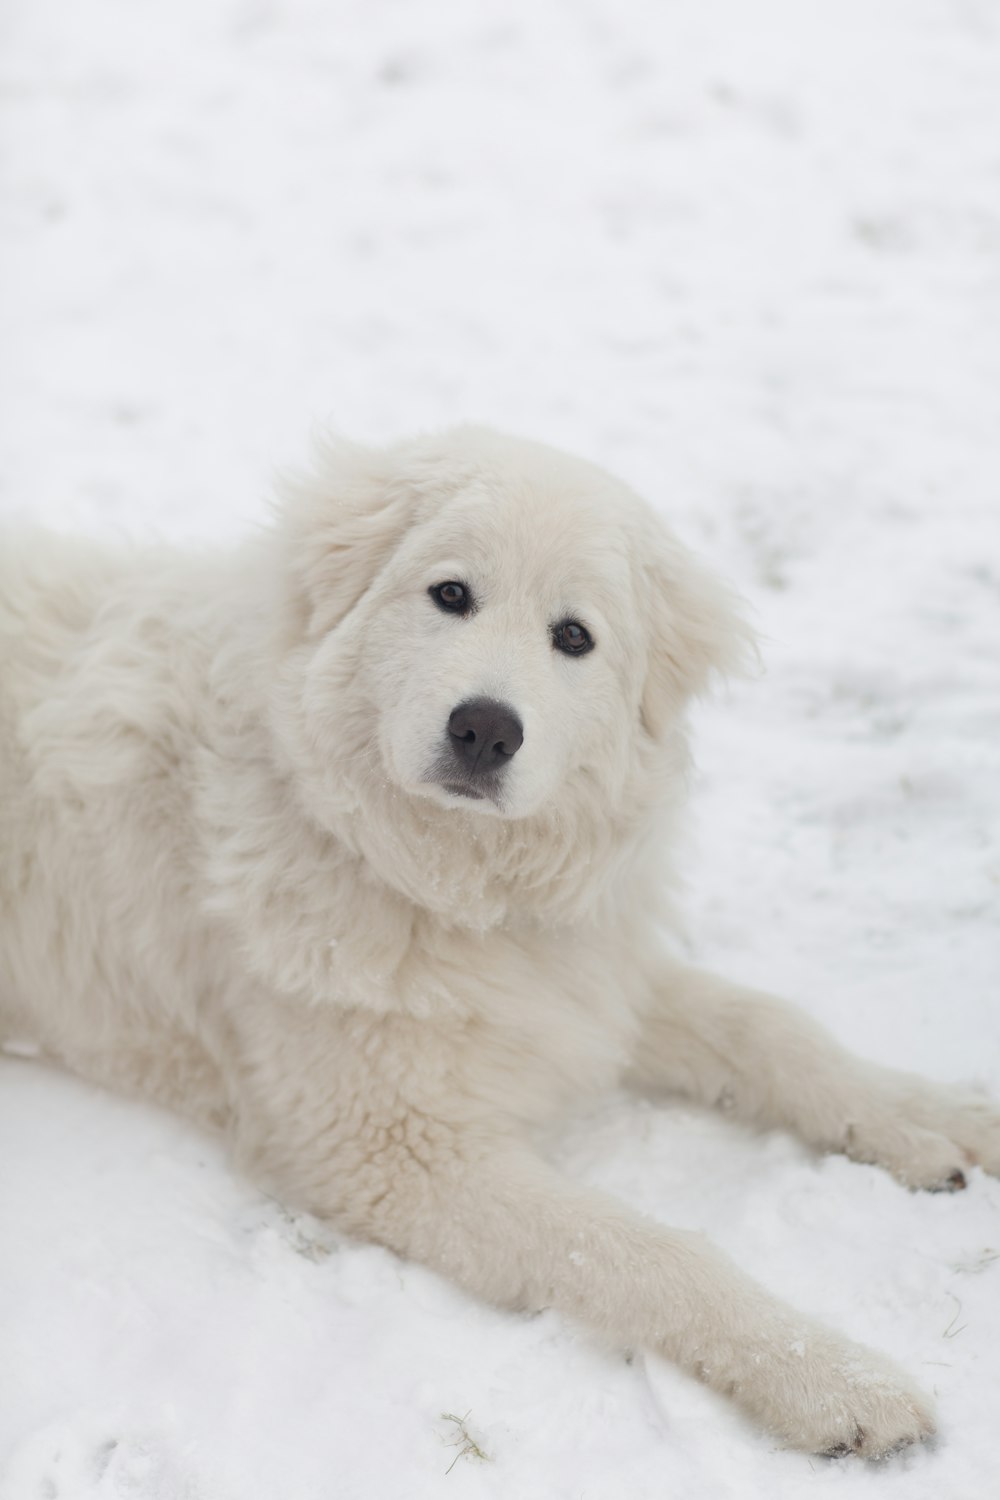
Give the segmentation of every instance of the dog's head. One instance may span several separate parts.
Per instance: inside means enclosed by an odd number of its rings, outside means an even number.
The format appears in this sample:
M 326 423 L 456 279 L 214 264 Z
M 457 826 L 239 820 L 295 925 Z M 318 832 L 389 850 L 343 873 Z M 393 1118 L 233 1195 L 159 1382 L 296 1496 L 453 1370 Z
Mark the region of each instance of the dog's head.
M 275 727 L 299 774 L 306 777 L 314 815 L 341 833 L 350 814 L 355 845 L 373 859 L 374 823 L 381 832 L 379 872 L 415 894 L 413 874 L 398 878 L 411 855 L 432 874 L 451 846 L 453 866 L 525 872 L 528 845 L 548 841 L 550 857 L 589 859 L 623 820 L 632 828 L 678 760 L 677 738 L 687 700 L 718 670 L 733 666 L 749 638 L 730 597 L 633 493 L 601 470 L 548 448 L 476 428 L 464 428 L 378 452 L 338 443 L 323 452 L 316 475 L 289 488 L 282 523 L 286 546 L 282 682 Z

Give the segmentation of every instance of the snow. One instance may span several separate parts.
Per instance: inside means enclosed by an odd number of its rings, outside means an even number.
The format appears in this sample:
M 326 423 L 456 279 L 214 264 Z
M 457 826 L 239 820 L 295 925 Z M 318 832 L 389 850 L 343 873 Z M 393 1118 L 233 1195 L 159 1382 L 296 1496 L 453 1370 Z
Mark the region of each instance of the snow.
M 1000 358 L 1000 14 L 990 0 L 668 0 L 483 0 L 285 0 L 129 5 L 123 0 L 10 0 L 0 55 L 2 245 L 0 510 L 94 531 L 224 538 L 263 518 L 273 469 L 297 462 L 314 419 L 371 440 L 472 417 L 578 449 L 630 478 L 754 600 L 769 671 L 698 714 L 697 836 L 689 858 L 691 950 L 726 973 L 790 994 L 866 1055 L 1000 1090 L 997 915 L 1000 904 L 1000 513 L 996 437 Z M 172 1118 L 16 1057 L 1 1060 L 0 1493 L 4 1500 L 374 1500 L 441 1496 L 797 1500 L 806 1494 L 980 1500 L 999 1493 L 995 1404 L 1000 1375 L 1000 1185 L 975 1173 L 963 1195 L 913 1196 L 881 1174 L 692 1110 L 610 1098 L 567 1127 L 552 1147 L 565 1168 L 667 1221 L 703 1229 L 787 1298 L 897 1358 L 938 1395 L 942 1433 L 935 1444 L 874 1467 L 785 1454 L 709 1393 L 653 1357 L 609 1351 L 550 1314 L 526 1320 L 477 1305 L 430 1274 L 283 1210 L 228 1168 L 221 1145 Z

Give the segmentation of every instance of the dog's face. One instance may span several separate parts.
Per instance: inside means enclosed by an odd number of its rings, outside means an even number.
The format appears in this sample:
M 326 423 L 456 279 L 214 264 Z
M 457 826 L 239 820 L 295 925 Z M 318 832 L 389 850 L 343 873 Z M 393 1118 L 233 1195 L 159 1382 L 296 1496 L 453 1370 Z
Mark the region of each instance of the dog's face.
M 627 524 L 579 492 L 563 492 L 550 477 L 545 485 L 472 480 L 409 530 L 372 591 L 362 660 L 375 712 L 375 737 L 387 776 L 406 793 L 484 816 L 522 818 L 554 804 L 567 784 L 600 766 L 602 777 L 619 769 L 639 700 L 644 631 L 631 563 Z
M 640 499 L 602 470 L 549 449 L 479 429 L 460 429 L 383 452 L 338 447 L 327 456 L 321 473 L 294 492 L 284 521 L 288 546 L 286 633 L 291 639 L 277 729 L 325 822 L 335 825 L 337 810 L 353 815 L 354 843 L 370 857 L 376 832 L 382 835 L 380 871 L 391 874 L 393 830 L 401 855 L 419 864 L 419 838 L 434 845 L 445 867 L 451 818 L 456 872 L 475 845 L 482 863 L 499 848 L 488 827 L 523 825 L 525 839 L 564 840 L 609 848 L 611 830 L 627 805 L 633 826 L 645 799 L 655 797 L 657 753 L 672 742 L 686 702 L 715 669 L 730 665 L 747 638 L 725 590 L 701 568 Z

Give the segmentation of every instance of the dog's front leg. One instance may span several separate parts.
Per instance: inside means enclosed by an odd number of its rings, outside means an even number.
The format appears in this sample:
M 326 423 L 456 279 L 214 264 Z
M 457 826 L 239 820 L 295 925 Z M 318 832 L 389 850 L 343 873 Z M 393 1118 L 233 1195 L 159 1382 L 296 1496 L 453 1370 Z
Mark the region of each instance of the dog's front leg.
M 655 978 L 655 997 L 636 1051 L 636 1073 L 640 1083 L 677 1091 L 762 1125 L 786 1127 L 820 1150 L 843 1152 L 856 1160 L 881 1164 L 908 1186 L 934 1189 L 964 1186 L 964 1167 L 977 1162 L 990 1172 L 1000 1173 L 1000 1111 L 988 1101 L 966 1091 L 938 1086 L 915 1076 L 884 1068 L 852 1055 L 802 1012 L 774 997 L 736 985 L 703 970 L 665 963 Z
M 592 1326 L 620 1347 L 654 1348 L 735 1401 L 786 1443 L 811 1451 L 851 1450 L 873 1457 L 932 1431 L 930 1405 L 902 1374 L 877 1354 L 847 1342 L 786 1306 L 746 1276 L 700 1235 L 660 1228 L 598 1192 L 575 1185 L 546 1166 L 512 1133 L 450 1090 L 399 1087 L 401 1074 L 420 1056 L 416 1040 L 403 1061 L 373 1048 L 368 1059 L 354 1050 L 348 1075 L 323 1069 L 320 1047 L 277 1082 L 270 1076 L 263 1091 L 259 1064 L 251 1085 L 264 1113 L 243 1123 L 244 1156 L 282 1197 L 439 1271 L 469 1291 L 501 1306 L 534 1309 L 553 1307 Z M 280 1043 L 265 1066 L 283 1061 Z

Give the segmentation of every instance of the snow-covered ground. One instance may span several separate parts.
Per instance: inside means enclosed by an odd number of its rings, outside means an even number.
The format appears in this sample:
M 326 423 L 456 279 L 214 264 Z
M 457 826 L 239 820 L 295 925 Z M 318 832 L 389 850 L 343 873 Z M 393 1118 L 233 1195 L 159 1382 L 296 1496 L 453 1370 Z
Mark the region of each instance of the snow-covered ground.
M 862 1052 L 943 1078 L 974 1079 L 1000 1092 L 1000 495 L 1000 12 L 992 0 L 332 0 L 8 1 L 0 38 L 2 354 L 0 508 L 79 528 L 223 537 L 261 518 L 273 469 L 298 460 L 314 418 L 371 439 L 473 417 L 564 444 L 623 472 L 752 597 L 765 640 L 768 674 L 698 715 L 697 836 L 690 853 L 690 943 L 705 963 L 796 997 Z M 706 1229 L 764 1281 L 847 1331 L 890 1352 L 939 1394 L 938 1443 L 872 1468 L 781 1453 L 723 1404 L 655 1358 L 610 1353 L 551 1314 L 525 1320 L 473 1304 L 430 1274 L 283 1211 L 229 1171 L 221 1145 L 167 1116 L 22 1061 L 0 1061 L 0 1492 L 5 1500 L 421 1500 L 425 1497 L 778 1500 L 820 1495 L 985 1500 L 1000 1495 L 1000 1185 L 975 1173 L 964 1195 L 912 1196 L 880 1173 L 694 1112 L 611 1099 L 571 1125 L 552 1147 L 567 1168 L 665 1220 Z

